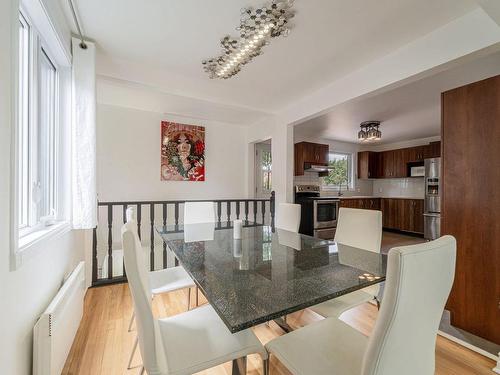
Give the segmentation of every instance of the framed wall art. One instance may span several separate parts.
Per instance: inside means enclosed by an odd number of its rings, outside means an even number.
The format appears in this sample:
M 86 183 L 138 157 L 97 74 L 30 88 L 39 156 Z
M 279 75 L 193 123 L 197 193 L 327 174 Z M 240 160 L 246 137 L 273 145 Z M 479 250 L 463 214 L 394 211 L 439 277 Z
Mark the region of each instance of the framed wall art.
M 161 121 L 161 181 L 205 181 L 205 127 L 201 126 L 183 124 L 165 121 Z

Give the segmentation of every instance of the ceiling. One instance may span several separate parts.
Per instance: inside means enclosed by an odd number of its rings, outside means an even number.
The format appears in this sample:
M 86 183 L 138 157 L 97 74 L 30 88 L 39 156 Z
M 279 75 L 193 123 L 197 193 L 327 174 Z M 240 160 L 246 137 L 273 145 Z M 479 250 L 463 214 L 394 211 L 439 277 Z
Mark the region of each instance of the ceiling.
M 475 0 L 348 0 L 295 0 L 296 15 L 293 29 L 288 37 L 275 40 L 265 48 L 263 55 L 258 57 L 237 75 L 229 80 L 210 80 L 202 68 L 201 60 L 219 54 L 219 39 L 229 33 L 235 36 L 242 6 L 261 6 L 266 1 L 244 0 L 150 0 L 146 1 L 128 0 L 74 0 L 86 36 L 96 41 L 98 47 L 97 72 L 102 75 L 152 85 L 169 93 L 270 113 L 274 113 L 303 96 L 350 72 L 471 11 L 477 7 Z M 66 8 L 68 0 L 61 0 Z
M 441 114 L 440 109 L 440 93 L 444 91 L 496 75 L 500 74 L 500 51 L 465 62 L 448 70 L 392 90 L 379 94 L 371 95 L 347 102 L 333 108 L 330 112 L 300 124 L 294 128 L 294 135 L 296 139 L 311 138 L 321 138 L 349 142 L 357 142 L 357 133 L 360 129 L 359 124 L 364 121 L 371 120 L 381 120 L 382 141 L 375 144 L 397 142 L 429 137 L 440 135 Z

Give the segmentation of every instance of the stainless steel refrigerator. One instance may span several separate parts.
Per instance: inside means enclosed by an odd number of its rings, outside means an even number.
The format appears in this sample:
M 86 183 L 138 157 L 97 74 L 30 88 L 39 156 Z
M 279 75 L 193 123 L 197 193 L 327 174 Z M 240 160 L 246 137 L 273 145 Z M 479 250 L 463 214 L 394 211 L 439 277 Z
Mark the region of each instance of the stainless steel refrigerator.
M 425 196 L 424 219 L 424 235 L 425 239 L 432 240 L 440 237 L 440 225 L 441 199 L 441 188 L 440 184 L 441 178 L 441 158 L 432 158 L 428 159 L 425 159 L 424 163 L 425 169 Z

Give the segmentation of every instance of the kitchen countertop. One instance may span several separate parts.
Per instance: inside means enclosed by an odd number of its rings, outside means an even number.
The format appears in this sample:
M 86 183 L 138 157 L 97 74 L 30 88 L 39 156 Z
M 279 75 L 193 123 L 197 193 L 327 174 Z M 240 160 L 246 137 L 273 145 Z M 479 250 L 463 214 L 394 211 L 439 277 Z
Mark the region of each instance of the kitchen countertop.
M 334 198 L 338 198 L 342 200 L 345 199 L 384 199 L 382 198 L 389 199 L 418 199 L 422 200 L 425 198 L 411 197 L 390 197 L 370 196 L 341 196 L 339 197 L 335 195 L 333 196 L 322 196 L 323 199 L 323 197 Z

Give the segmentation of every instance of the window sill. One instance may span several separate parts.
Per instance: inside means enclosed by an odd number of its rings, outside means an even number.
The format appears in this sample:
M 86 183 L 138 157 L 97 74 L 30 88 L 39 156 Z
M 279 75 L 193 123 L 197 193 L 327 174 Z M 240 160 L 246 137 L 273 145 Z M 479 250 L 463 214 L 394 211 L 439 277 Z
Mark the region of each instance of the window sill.
M 13 268 L 16 269 L 20 267 L 26 259 L 34 257 L 42 248 L 39 244 L 50 239 L 54 239 L 70 231 L 71 227 L 70 222 L 64 221 L 41 229 L 26 235 L 17 240 L 17 248 L 14 249 L 13 254 Z

